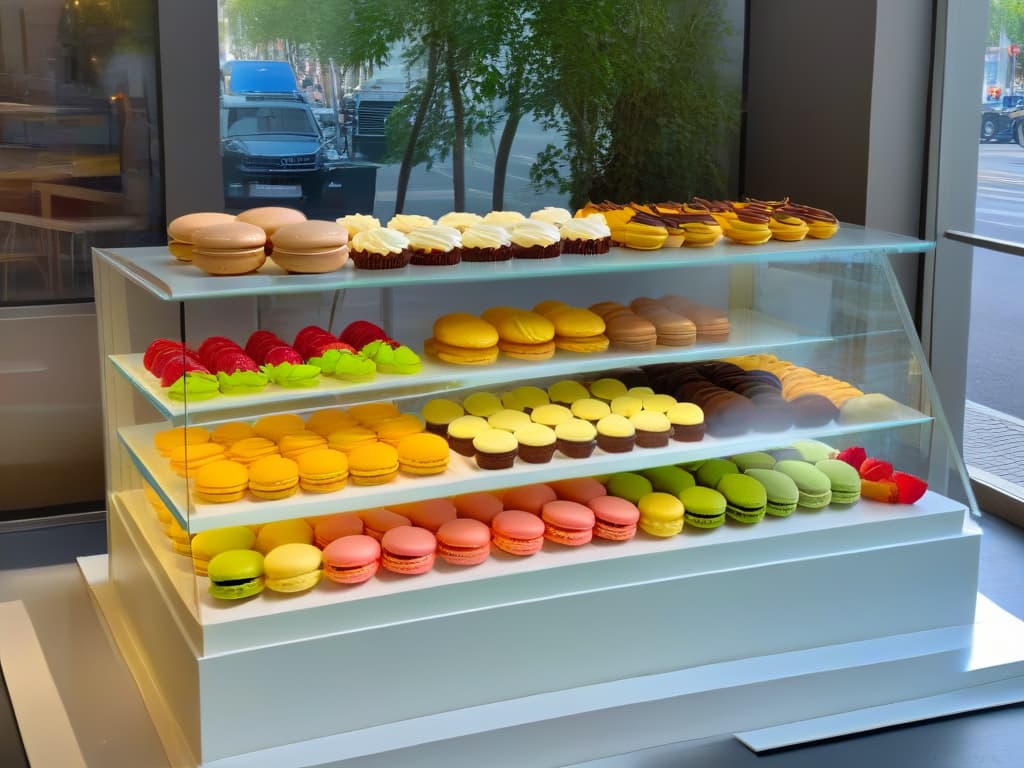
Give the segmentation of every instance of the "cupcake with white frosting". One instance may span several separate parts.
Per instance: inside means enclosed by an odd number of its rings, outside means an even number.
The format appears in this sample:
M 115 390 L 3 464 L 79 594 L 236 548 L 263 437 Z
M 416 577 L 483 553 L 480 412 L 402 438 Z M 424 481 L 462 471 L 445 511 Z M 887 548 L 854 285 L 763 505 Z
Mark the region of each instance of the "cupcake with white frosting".
M 507 230 L 499 226 L 480 223 L 470 226 L 462 232 L 462 260 L 468 262 L 481 262 L 504 261 L 512 258 L 511 239 Z
M 416 228 L 420 228 L 429 227 L 434 225 L 434 220 L 424 215 L 404 214 L 396 214 L 388 221 L 387 228 L 405 234 Z
M 517 211 L 491 211 L 483 217 L 483 223 L 502 227 L 509 231 L 516 225 L 526 220 L 526 217 L 521 213 Z
M 567 222 L 572 219 L 572 213 L 566 209 L 558 207 L 547 206 L 539 210 L 535 211 L 530 214 L 530 219 L 540 220 L 560 228 Z
M 412 265 L 429 266 L 441 266 L 458 264 L 461 259 L 462 243 L 461 234 L 458 229 L 446 226 L 435 225 L 435 226 L 413 229 L 407 235 L 411 252 L 411 261 Z
M 542 259 L 559 257 L 561 250 L 561 236 L 558 229 L 554 225 L 535 219 L 530 219 L 515 225 L 509 233 L 512 241 L 512 252 L 513 258 L 529 259 Z
M 597 213 L 580 218 L 574 218 L 564 224 L 560 230 L 563 253 L 590 255 L 607 253 L 610 247 L 611 239 L 611 232 L 602 214 Z
M 358 233 L 349 243 L 349 255 L 357 269 L 393 269 L 407 266 L 411 258 L 408 237 L 394 229 L 378 228 Z
M 360 232 L 379 228 L 382 226 L 380 221 L 375 217 L 371 215 L 355 213 L 347 215 L 336 219 L 337 224 L 344 227 L 347 231 L 350 239 Z
M 478 214 L 467 212 L 456 212 L 452 211 L 443 215 L 436 221 L 438 226 L 452 227 L 463 233 L 468 227 L 482 222 L 482 217 Z

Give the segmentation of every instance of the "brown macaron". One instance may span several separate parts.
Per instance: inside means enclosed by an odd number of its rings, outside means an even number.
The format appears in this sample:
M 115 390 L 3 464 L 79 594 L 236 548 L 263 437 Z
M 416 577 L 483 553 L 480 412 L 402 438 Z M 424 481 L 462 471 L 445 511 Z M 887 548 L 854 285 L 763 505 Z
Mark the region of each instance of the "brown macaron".
M 611 348 L 618 350 L 631 351 L 635 352 L 652 350 L 656 347 L 658 339 L 657 329 L 654 324 L 630 312 L 614 315 L 605 319 L 606 325 L 605 335 L 609 338 Z
M 216 224 L 220 224 L 235 221 L 235 216 L 230 214 L 213 212 L 196 212 L 177 217 L 168 224 L 167 231 L 169 240 L 168 247 L 171 253 L 178 261 L 191 262 L 193 258 L 194 234 L 200 229 Z
M 277 229 L 274 234 L 274 246 L 270 258 L 288 272 L 310 274 L 333 272 L 341 268 L 348 259 L 348 234 L 345 228 L 333 222 L 316 220 L 308 220 L 286 224 Z
M 237 220 L 258 226 L 266 233 L 266 254 L 270 255 L 273 248 L 273 236 L 279 228 L 288 224 L 307 220 L 306 214 L 293 208 L 270 206 L 249 209 L 238 214 Z
M 212 225 L 196 231 L 193 249 L 193 265 L 212 275 L 243 275 L 257 270 L 264 264 L 266 257 L 264 249 L 266 238 L 264 231 L 259 227 L 236 220 Z

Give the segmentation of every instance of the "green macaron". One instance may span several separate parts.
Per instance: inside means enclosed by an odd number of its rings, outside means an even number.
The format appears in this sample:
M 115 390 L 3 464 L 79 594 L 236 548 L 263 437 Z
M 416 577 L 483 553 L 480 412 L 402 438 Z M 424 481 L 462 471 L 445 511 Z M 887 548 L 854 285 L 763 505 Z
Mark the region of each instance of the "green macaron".
M 827 476 L 813 465 L 804 461 L 784 460 L 776 463 L 775 470 L 789 476 L 797 485 L 799 492 L 799 506 L 813 510 L 821 509 L 829 504 L 831 500 L 831 484 Z
M 759 469 L 771 469 L 777 460 L 769 453 L 759 451 L 757 452 L 750 452 L 731 456 L 730 460 L 735 463 L 741 472 L 754 468 Z
M 794 450 L 798 451 L 803 460 L 813 464 L 821 460 L 826 459 L 835 458 L 838 452 L 835 448 L 823 442 L 814 440 L 802 440 L 794 442 L 791 446 Z
M 791 514 L 796 509 L 799 498 L 799 490 L 794 481 L 787 475 L 772 469 L 763 469 L 754 468 L 746 470 L 746 474 L 754 478 L 764 486 L 767 498 L 766 513 L 773 516 L 783 517 Z
M 724 496 L 716 490 L 700 486 L 692 486 L 684 490 L 678 495 L 684 506 L 684 516 L 686 524 L 697 528 L 708 529 L 717 527 L 725 523 L 727 502 Z
M 815 467 L 825 474 L 830 481 L 832 497 L 830 501 L 834 504 L 855 504 L 861 497 L 861 479 L 857 470 L 852 466 L 841 460 L 835 459 L 825 459 L 816 462 Z
M 763 518 L 766 512 L 767 497 L 764 486 L 751 476 L 743 474 L 730 473 L 722 476 L 716 489 L 725 497 L 727 504 L 726 511 L 728 516 L 741 523 L 750 524 L 758 522 Z
M 696 472 L 697 484 L 711 488 L 716 488 L 723 475 L 738 473 L 739 470 L 736 464 L 726 459 L 716 458 L 706 460 Z
M 678 496 L 685 490 L 696 485 L 692 474 L 676 466 L 665 466 L 644 470 L 642 473 L 651 483 L 655 491 L 663 492 Z
M 241 599 L 255 595 L 262 591 L 264 587 L 263 554 L 250 550 L 230 550 L 218 554 L 210 560 L 208 567 L 210 582 L 209 592 L 215 598 L 227 600 Z
M 626 472 L 612 474 L 607 480 L 606 489 L 609 495 L 620 497 L 636 504 L 640 498 L 653 491 L 652 483 L 645 477 L 637 473 Z

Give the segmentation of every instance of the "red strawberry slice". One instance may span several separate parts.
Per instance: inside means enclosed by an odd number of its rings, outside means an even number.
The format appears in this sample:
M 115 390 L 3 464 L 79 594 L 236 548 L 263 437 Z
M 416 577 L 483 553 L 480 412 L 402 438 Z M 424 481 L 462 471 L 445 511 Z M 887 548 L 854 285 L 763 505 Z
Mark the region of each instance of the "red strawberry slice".
M 162 377 L 166 365 L 170 362 L 176 360 L 185 359 L 189 360 L 198 365 L 202 365 L 201 361 L 192 351 L 183 347 L 181 348 L 168 348 L 157 354 L 153 359 L 150 370 L 155 376 Z
M 211 373 L 208 369 L 197 361 L 190 358 L 179 357 L 169 361 L 164 367 L 161 377 L 161 387 L 169 387 L 187 372 Z
M 258 372 L 259 368 L 253 359 L 240 350 L 232 350 L 228 349 L 221 352 L 217 355 L 214 371 L 229 374 L 235 373 L 237 371 L 249 371 Z
M 357 349 L 361 349 L 368 344 L 378 340 L 392 343 L 385 331 L 380 327 L 371 322 L 363 320 L 358 320 L 349 324 L 339 335 L 340 340 Z
M 295 365 L 301 365 L 303 360 L 296 350 L 283 344 L 281 344 L 270 349 L 263 357 L 263 364 L 268 365 L 278 365 L 282 363 L 289 363 Z
M 927 490 L 928 486 L 925 481 L 912 474 L 897 471 L 893 473 L 893 480 L 898 488 L 898 502 L 902 504 L 913 504 L 922 497 Z
M 865 449 L 860 446 L 852 446 L 838 453 L 836 458 L 847 463 L 856 469 L 860 469 L 867 457 Z
M 143 364 L 146 369 L 152 373 L 152 363 L 155 357 L 165 350 L 172 349 L 182 350 L 184 347 L 183 343 L 168 339 L 157 339 L 148 346 L 143 359 Z
M 216 370 L 216 360 L 221 353 L 229 350 L 244 353 L 241 347 L 231 340 L 224 337 L 211 337 L 203 342 L 199 349 L 199 357 L 207 368 L 211 370 Z
M 258 330 L 251 335 L 246 343 L 244 351 L 251 357 L 259 363 L 262 357 L 273 347 L 285 343 L 273 333 L 265 330 Z
M 860 466 L 859 471 L 861 478 L 870 481 L 883 481 L 892 479 L 893 467 L 890 463 L 871 457 L 867 457 Z
M 861 497 L 885 503 L 899 503 L 899 488 L 895 482 L 890 480 L 874 481 L 862 479 L 861 484 Z

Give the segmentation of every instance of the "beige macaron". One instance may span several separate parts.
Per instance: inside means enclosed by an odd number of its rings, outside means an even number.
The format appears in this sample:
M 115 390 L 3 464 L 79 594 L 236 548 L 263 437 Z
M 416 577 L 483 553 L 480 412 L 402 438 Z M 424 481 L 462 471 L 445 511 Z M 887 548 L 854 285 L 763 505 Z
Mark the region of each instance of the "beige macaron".
M 285 225 L 306 220 L 306 215 L 302 212 L 293 208 L 270 206 L 249 209 L 238 214 L 237 220 L 260 227 L 266 233 L 266 254 L 270 255 L 273 245 L 274 236 L 277 230 Z
M 235 221 L 235 216 L 230 214 L 213 212 L 196 212 L 177 217 L 168 224 L 167 231 L 169 240 L 168 247 L 171 253 L 177 260 L 191 263 L 195 232 L 208 226 Z
M 266 257 L 264 249 L 267 234 L 260 227 L 239 221 L 233 221 L 206 227 L 196 232 L 193 250 L 193 264 L 207 273 L 214 275 L 240 275 L 255 271 L 264 264 Z
M 274 234 L 274 246 L 270 258 L 288 272 L 299 273 L 325 273 L 339 270 L 348 259 L 348 234 L 346 228 L 330 221 L 310 220 L 283 225 Z

